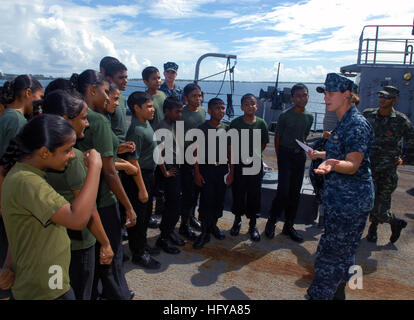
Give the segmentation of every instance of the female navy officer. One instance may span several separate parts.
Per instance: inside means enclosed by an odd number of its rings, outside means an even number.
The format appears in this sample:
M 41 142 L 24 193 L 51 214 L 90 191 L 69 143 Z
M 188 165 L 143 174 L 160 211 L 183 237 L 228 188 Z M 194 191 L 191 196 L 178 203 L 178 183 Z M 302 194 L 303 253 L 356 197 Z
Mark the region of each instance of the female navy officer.
M 369 152 L 374 140 L 374 135 L 372 127 L 357 109 L 355 105 L 359 104 L 359 98 L 355 93 L 356 85 L 350 80 L 331 72 L 326 78 L 325 87 L 318 87 L 317 91 L 325 94 L 325 103 L 329 111 L 335 111 L 339 121 L 326 144 L 326 152 L 315 151 L 307 154 L 313 159 L 327 159 L 315 171 L 315 173 L 325 175 L 325 182 L 323 194 L 323 203 L 326 209 L 325 218 L 325 231 L 319 242 L 315 264 L 315 277 L 307 292 L 311 299 L 345 299 L 345 285 L 348 280 L 350 267 L 354 265 L 355 253 L 359 245 L 368 215 L 373 206 L 374 198 L 374 189 L 370 169 Z

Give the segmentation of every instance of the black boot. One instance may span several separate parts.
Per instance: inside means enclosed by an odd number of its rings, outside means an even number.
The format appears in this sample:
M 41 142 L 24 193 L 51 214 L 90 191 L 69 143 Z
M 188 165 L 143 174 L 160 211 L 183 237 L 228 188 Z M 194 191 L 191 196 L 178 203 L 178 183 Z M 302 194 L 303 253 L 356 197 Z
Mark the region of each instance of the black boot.
M 191 241 L 195 241 L 197 239 L 197 235 L 196 234 L 190 227 L 187 223 L 181 223 L 179 230 L 179 234 L 185 237 L 186 238 Z
M 256 218 L 251 218 L 249 224 L 249 228 L 248 233 L 250 234 L 250 238 L 252 241 L 259 242 L 261 238 L 256 225 Z
M 230 231 L 230 233 L 232 236 L 236 236 L 239 235 L 241 226 L 241 217 L 239 216 L 235 216 L 235 219 L 232 227 Z
M 295 229 L 294 228 L 292 224 L 288 223 L 285 222 L 282 232 L 284 235 L 288 235 L 292 240 L 299 243 L 303 242 L 303 237 L 299 235 Z
M 201 223 L 202 230 L 201 228 L 201 233 L 197 238 L 197 239 L 193 244 L 193 248 L 195 249 L 199 249 L 203 248 L 204 245 L 210 241 L 210 233 L 209 226 L 204 222 Z
M 391 228 L 392 234 L 390 238 L 390 242 L 393 243 L 394 243 L 399 239 L 402 229 L 406 227 L 407 226 L 407 222 L 406 221 L 395 217 L 390 223 L 391 224 Z
M 265 234 L 267 238 L 272 239 L 273 239 L 275 235 L 275 231 L 276 223 L 270 218 L 268 218 L 265 228 Z
M 160 248 L 165 252 L 171 254 L 178 254 L 181 252 L 180 249 L 179 249 L 171 244 L 170 243 L 168 237 L 162 236 L 161 236 L 157 239 L 156 244 L 156 246 Z
M 346 284 L 345 282 L 341 282 L 338 287 L 334 295 L 333 300 L 346 300 L 345 290 L 346 286 Z
M 148 228 L 155 229 L 159 228 L 159 224 L 160 224 L 158 221 L 155 217 L 151 216 L 150 219 L 149 223 Z
M 367 241 L 375 243 L 377 240 L 377 230 L 378 224 L 373 222 L 372 222 L 369 228 L 368 233 L 366 239 Z
M 200 221 L 196 219 L 194 215 L 191 215 L 189 220 L 189 224 L 194 230 L 198 231 L 202 231 L 201 221 L 200 223 Z
M 214 225 L 211 231 L 212 234 L 216 239 L 221 240 L 225 239 L 225 234 L 216 226 L 218 225 Z

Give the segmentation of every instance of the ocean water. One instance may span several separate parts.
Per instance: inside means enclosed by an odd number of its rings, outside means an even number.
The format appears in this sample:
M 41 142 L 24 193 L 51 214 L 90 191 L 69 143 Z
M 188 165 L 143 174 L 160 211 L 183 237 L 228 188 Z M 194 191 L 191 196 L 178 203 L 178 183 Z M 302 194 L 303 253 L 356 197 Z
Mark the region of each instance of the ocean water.
M 242 96 L 247 93 L 251 93 L 258 97 L 261 89 L 267 91 L 269 86 L 274 86 L 275 82 L 241 82 L 235 81 L 234 84 L 233 103 L 234 113 L 234 118 L 243 114 L 240 108 L 240 101 Z M 227 94 L 231 93 L 230 83 L 227 81 L 223 83 L 220 81 L 202 81 L 198 83 L 204 94 L 203 106 L 207 108 L 207 102 L 212 98 L 217 96 L 227 102 Z M 316 87 L 321 84 L 305 83 L 309 89 L 309 101 L 306 107 L 309 111 L 318 114 L 316 129 L 322 129 L 323 116 L 325 112 L 325 103 L 324 105 L 323 95 L 316 92 Z M 126 90 L 123 94 L 127 97 L 134 91 L 144 91 L 146 87 L 142 81 L 138 80 L 129 80 Z M 290 82 L 279 82 L 278 89 L 283 91 L 283 88 L 290 88 L 296 83 Z M 177 80 L 176 83 L 179 87 L 184 88 L 190 81 Z M 42 86 L 46 87 L 50 80 L 41 80 Z M 0 80 L 0 85 L 3 85 L 4 80 Z

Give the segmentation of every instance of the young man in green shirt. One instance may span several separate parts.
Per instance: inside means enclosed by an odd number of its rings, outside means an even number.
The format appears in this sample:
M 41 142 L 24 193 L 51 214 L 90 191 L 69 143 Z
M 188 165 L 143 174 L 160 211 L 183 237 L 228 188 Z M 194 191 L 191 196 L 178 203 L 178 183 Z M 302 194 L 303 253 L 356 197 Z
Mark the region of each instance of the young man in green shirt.
M 261 199 L 261 185 L 263 174 L 262 153 L 269 141 L 268 129 L 264 120 L 256 116 L 257 106 L 257 100 L 253 94 L 245 94 L 241 100 L 241 108 L 245 114 L 233 120 L 230 125 L 230 129 L 236 129 L 239 134 L 239 160 L 239 164 L 235 164 L 234 169 L 234 179 L 232 187 L 233 202 L 232 207 L 232 211 L 235 216 L 235 220 L 230 232 L 233 237 L 239 234 L 241 226 L 241 218 L 245 213 L 249 220 L 249 232 L 251 240 L 256 242 L 260 241 L 260 235 L 257 229 L 256 222 L 256 215 L 260 213 Z M 248 169 L 254 168 L 255 160 L 259 159 L 260 163 L 259 172 L 255 174 L 247 174 Z M 253 157 L 252 165 L 248 159 L 244 159 L 243 146 L 248 142 L 249 150 L 248 158 Z M 254 132 L 260 132 L 260 146 L 255 146 L 253 142 L 254 140 Z M 249 141 L 246 141 L 242 141 L 242 130 L 248 130 Z
M 118 137 L 120 144 L 126 141 L 125 139 L 127 130 L 126 125 L 126 100 L 121 91 L 126 91 L 126 86 L 128 82 L 127 78 L 128 78 L 126 66 L 120 62 L 112 62 L 106 66 L 105 71 L 105 78 L 110 82 L 114 83 L 118 88 L 121 92 L 120 97 L 118 101 L 119 105 L 112 114 L 108 113 L 109 118 L 111 122 L 111 127 L 117 137 Z
M 161 79 L 159 70 L 156 67 L 150 66 L 145 68 L 142 72 L 142 78 L 144 82 L 147 87 L 147 93 L 151 94 L 155 110 L 154 117 L 151 121 L 149 121 L 153 129 L 156 130 L 160 122 L 164 117 L 163 108 L 163 104 L 166 97 L 165 93 L 160 90 L 161 83 Z
M 122 174 L 122 181 L 131 202 L 139 217 L 135 226 L 127 229 L 130 249 L 132 253 L 132 262 L 146 269 L 156 269 L 160 268 L 160 263 L 151 257 L 151 254 L 155 255 L 160 253 L 160 249 L 149 247 L 147 243 L 147 231 L 152 211 L 152 197 L 155 181 L 154 173 L 156 166 L 153 155 L 156 143 L 153 139 L 154 132 L 149 122 L 154 116 L 155 111 L 152 97 L 149 93 L 143 92 L 134 92 L 128 98 L 127 104 L 133 115 L 130 126 L 127 132 L 127 140 L 134 142 L 136 146 L 135 151 L 128 156 L 128 161 L 138 168 L 138 174 L 133 176 Z
M 196 239 L 196 236 L 190 227 L 201 230 L 201 224 L 195 217 L 195 209 L 197 204 L 197 200 L 201 189 L 194 183 L 194 166 L 185 162 L 182 168 L 183 184 L 183 208 L 181 218 L 181 223 L 179 233 L 192 241 Z M 185 86 L 184 91 L 184 98 L 187 104 L 184 106 L 181 119 L 184 123 L 184 132 L 186 135 L 189 130 L 197 128 L 205 122 L 206 110 L 201 106 L 202 100 L 202 92 L 200 87 L 194 83 L 190 83 Z M 185 151 L 192 142 L 189 141 L 185 141 L 184 145 Z
M 209 242 L 211 233 L 217 240 L 223 240 L 225 237 L 224 233 L 218 228 L 217 223 L 218 219 L 223 216 L 224 203 L 226 191 L 226 187 L 232 184 L 234 176 L 234 166 L 230 165 L 231 145 L 226 133 L 229 127 L 221 122 L 225 114 L 225 104 L 220 98 L 212 98 L 208 104 L 208 112 L 210 115 L 210 120 L 206 121 L 198 127 L 203 132 L 205 137 L 204 160 L 202 163 L 195 162 L 195 182 L 197 186 L 201 188 L 200 196 L 199 217 L 202 227 L 201 233 L 192 246 L 196 249 L 201 249 L 205 244 Z M 209 159 L 209 155 L 215 148 L 215 158 Z M 221 149 L 221 139 L 225 139 L 224 149 Z M 209 133 L 216 133 L 210 137 Z M 209 160 L 214 160 L 213 164 Z M 211 145 L 214 149 L 209 148 Z M 221 153 L 220 152 L 224 153 L 224 157 Z
M 277 157 L 278 169 L 278 186 L 276 196 L 273 201 L 265 231 L 266 236 L 271 239 L 274 237 L 276 222 L 284 210 L 285 214 L 285 222 L 282 233 L 289 236 L 293 241 L 302 242 L 303 238 L 296 231 L 293 227 L 300 198 L 300 193 L 303 181 L 306 158 L 304 150 L 297 144 L 296 139 L 304 143 L 310 131 L 313 121 L 313 115 L 308 111 L 305 108 L 309 98 L 308 89 L 304 84 L 298 83 L 292 87 L 291 92 L 293 107 L 285 111 L 280 116 L 276 128 L 274 145 Z

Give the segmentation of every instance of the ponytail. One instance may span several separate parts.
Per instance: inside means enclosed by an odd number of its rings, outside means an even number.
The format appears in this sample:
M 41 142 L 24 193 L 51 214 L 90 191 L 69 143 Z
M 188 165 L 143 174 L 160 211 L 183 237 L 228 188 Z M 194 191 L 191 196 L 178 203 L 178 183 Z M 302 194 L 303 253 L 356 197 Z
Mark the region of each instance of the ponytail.
M 350 101 L 352 106 L 353 105 L 358 106 L 360 102 L 360 100 L 359 96 L 355 93 L 351 92 L 351 96 Z
M 10 104 L 15 101 L 16 98 L 21 96 L 22 90 L 31 89 L 33 93 L 35 91 L 42 88 L 42 86 L 38 80 L 29 75 L 20 75 L 11 81 L 6 81 L 3 86 L 3 88 L 0 99 L 0 103 L 5 105 Z
M 26 124 L 15 138 L 11 140 L 7 149 L 0 161 L 0 165 L 8 170 L 18 161 L 34 152 L 42 147 L 46 147 L 49 151 L 54 152 L 59 147 L 67 143 L 74 133 L 74 131 L 70 123 L 60 116 L 48 114 L 43 114 L 35 117 Z
M 80 93 L 84 96 L 89 85 L 99 85 L 103 84 L 105 80 L 104 76 L 100 73 L 94 70 L 88 69 L 83 72 L 79 75 L 75 73 L 71 76 L 70 81 L 73 87 Z

